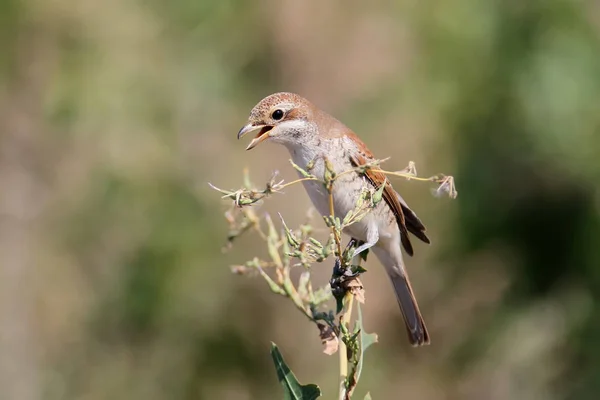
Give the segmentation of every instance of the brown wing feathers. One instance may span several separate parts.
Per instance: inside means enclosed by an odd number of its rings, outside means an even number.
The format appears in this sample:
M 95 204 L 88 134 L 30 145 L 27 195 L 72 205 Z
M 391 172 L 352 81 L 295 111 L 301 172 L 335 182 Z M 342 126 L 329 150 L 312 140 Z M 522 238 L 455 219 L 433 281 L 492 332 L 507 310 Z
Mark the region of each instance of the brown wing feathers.
M 377 190 L 382 184 L 386 183 L 383 193 L 383 198 L 390 208 L 396 217 L 397 222 L 400 230 L 401 238 L 401 242 L 407 254 L 412 256 L 414 252 L 408 233 L 409 231 L 418 238 L 427 243 L 431 243 L 425 232 L 425 227 L 413 211 L 409 208 L 405 202 L 394 190 L 391 185 L 387 180 L 385 174 L 371 170 L 367 170 L 364 175 Z M 350 161 L 356 166 L 367 164 L 367 159 L 366 155 L 356 154 L 350 157 Z
M 405 221 L 408 231 L 424 242 L 429 244 L 430 240 L 425 232 L 426 228 L 414 212 L 408 206 L 401 196 L 398 193 L 397 195 L 401 204 L 403 213 L 404 213 Z

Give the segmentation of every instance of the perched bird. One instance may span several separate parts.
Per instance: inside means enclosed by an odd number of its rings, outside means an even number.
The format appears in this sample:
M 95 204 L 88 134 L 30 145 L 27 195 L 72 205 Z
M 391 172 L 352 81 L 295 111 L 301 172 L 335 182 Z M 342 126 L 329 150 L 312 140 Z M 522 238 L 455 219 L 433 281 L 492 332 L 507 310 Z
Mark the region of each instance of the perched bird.
M 343 174 L 336 179 L 332 189 L 335 215 L 341 218 L 354 209 L 358 197 L 366 186 L 377 189 L 384 183 L 383 200 L 363 219 L 345 228 L 344 233 L 364 243 L 355 250 L 355 256 L 369 248 L 384 266 L 390 278 L 407 328 L 409 340 L 413 346 L 429 344 L 430 338 L 413 292 L 403 260 L 401 248 L 412 257 L 413 251 L 409 236 L 409 232 L 424 242 L 430 243 L 423 224 L 398 193 L 393 188 L 383 173 L 367 169 L 363 175 L 356 172 Z M 263 99 L 252 109 L 246 125 L 238 132 L 238 139 L 250 132 L 259 131 L 246 150 L 250 150 L 265 141 L 281 144 L 287 148 L 294 162 L 304 169 L 314 159 L 311 173 L 320 178 L 324 176 L 325 168 L 323 156 L 327 158 L 337 174 L 375 160 L 374 156 L 356 134 L 342 123 L 297 94 L 284 92 L 273 94 Z M 323 215 L 329 215 L 329 194 L 320 182 L 304 180 L 303 184 L 316 209 Z

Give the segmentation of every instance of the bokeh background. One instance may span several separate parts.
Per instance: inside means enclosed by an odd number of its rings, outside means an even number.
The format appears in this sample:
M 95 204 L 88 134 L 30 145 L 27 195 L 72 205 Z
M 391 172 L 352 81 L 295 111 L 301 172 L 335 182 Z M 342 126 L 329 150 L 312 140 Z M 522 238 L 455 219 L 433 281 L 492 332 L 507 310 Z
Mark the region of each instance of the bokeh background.
M 416 256 L 406 261 L 432 337 L 431 347 L 410 349 L 390 286 L 375 259 L 364 278 L 368 298 L 364 308 L 367 330 L 378 332 L 381 342 L 369 350 L 358 394 L 371 390 L 373 399 L 596 399 L 600 390 L 600 6 L 596 0 L 480 0 L 382 1 L 104 0 L 1 0 L 0 17 L 0 398 L 10 400 L 59 399 L 274 399 L 282 397 L 269 356 L 269 341 L 275 341 L 302 383 L 319 383 L 328 399 L 336 395 L 338 358 L 324 355 L 315 330 L 291 305 L 270 293 L 262 280 L 231 275 L 228 266 L 267 252 L 256 238 L 242 238 L 228 254 L 221 253 L 227 229 L 223 216 L 226 206 L 206 183 L 234 189 L 241 185 L 243 168 L 248 166 L 254 183 L 266 182 L 275 168 L 288 180 L 294 177 L 284 149 L 267 144 L 247 153 L 235 136 L 254 104 L 273 91 L 296 91 L 356 130 L 379 157 L 393 156 L 386 166 L 399 170 L 413 159 L 421 176 L 444 172 L 455 176 L 460 196 L 455 201 L 433 198 L 427 185 L 399 180 L 394 184 L 428 226 L 433 245 L 416 245 Z M 299 186 L 265 203 L 258 212 L 282 212 L 291 226 L 302 221 L 310 201 Z M 331 266 L 317 265 L 324 281 Z

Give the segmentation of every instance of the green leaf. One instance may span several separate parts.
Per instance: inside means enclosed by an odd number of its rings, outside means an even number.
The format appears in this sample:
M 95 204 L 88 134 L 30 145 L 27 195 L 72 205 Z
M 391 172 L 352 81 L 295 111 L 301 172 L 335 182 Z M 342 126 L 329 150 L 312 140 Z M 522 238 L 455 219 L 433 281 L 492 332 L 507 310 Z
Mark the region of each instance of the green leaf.
M 282 241 L 282 258 L 283 264 L 284 266 L 288 266 L 290 261 L 290 247 L 287 241 Z
M 278 213 L 279 216 L 283 226 L 285 233 L 287 242 L 291 247 L 295 248 L 299 247 L 300 243 L 297 239 L 294 234 L 287 226 L 281 214 L 282 213 Z
M 362 313 L 360 303 L 357 302 L 358 312 L 358 317 L 356 321 L 356 325 L 360 331 L 360 350 L 358 363 L 356 367 L 355 376 L 356 383 L 358 382 L 360 377 L 363 365 L 364 355 L 365 350 L 373 344 L 377 342 L 378 338 L 377 334 L 373 333 L 365 333 L 365 330 L 363 328 Z
M 372 400 L 370 393 L 369 391 L 364 398 L 364 400 Z
M 312 237 L 309 237 L 309 241 L 317 247 L 319 248 L 323 248 L 323 245 L 319 241 Z
M 282 260 L 279 253 L 278 243 L 279 241 L 279 235 L 268 213 L 264 216 L 268 226 L 267 246 L 269 254 L 274 263 L 278 266 L 283 266 Z
M 344 300 L 343 302 L 344 296 L 335 296 L 336 304 L 336 314 L 338 314 L 343 310 L 344 306 Z
M 315 156 L 314 158 L 310 160 L 308 164 L 306 166 L 306 171 L 311 172 L 314 167 L 316 163 L 316 161 L 318 156 Z
M 360 265 L 350 265 L 350 268 L 353 274 L 361 274 L 367 272 L 367 269 L 366 269 Z M 365 251 L 367 251 L 366 249 Z
M 335 225 L 335 221 L 334 221 L 333 217 L 325 215 L 323 216 L 322 217 L 327 227 L 329 228 Z
M 275 366 L 278 378 L 278 379 L 284 390 L 284 400 L 312 400 L 321 396 L 321 390 L 316 384 L 301 385 L 285 362 L 275 343 L 271 342 L 271 353 Z
M 369 253 L 369 249 L 367 249 L 362 252 L 361 252 L 359 256 L 360 258 L 361 259 L 366 262 L 367 260 L 367 256 Z M 362 272 L 366 272 L 366 270 Z
M 257 269 L 262 277 L 263 277 L 269 286 L 272 291 L 277 294 L 283 295 L 287 295 L 284 289 L 278 284 L 267 274 L 264 271 L 259 265 Z
M 293 168 L 297 170 L 303 178 L 317 178 L 296 164 L 290 159 L 289 161 L 293 167 Z M 314 163 L 312 160 L 307 167 L 308 170 L 312 169 L 313 166 L 314 168 Z
M 336 174 L 332 163 L 325 157 L 324 158 L 325 169 L 324 176 L 324 182 L 326 189 L 330 192 L 332 188 L 333 182 L 334 182 L 336 178 Z
M 310 276 L 310 272 L 308 271 L 304 271 L 300 276 L 299 281 L 297 287 L 297 291 L 299 295 L 299 296 L 303 298 L 307 296 L 309 292 Z
M 383 197 L 383 192 L 387 183 L 387 179 L 377 190 L 373 195 L 372 199 L 373 205 L 373 207 L 380 203 Z

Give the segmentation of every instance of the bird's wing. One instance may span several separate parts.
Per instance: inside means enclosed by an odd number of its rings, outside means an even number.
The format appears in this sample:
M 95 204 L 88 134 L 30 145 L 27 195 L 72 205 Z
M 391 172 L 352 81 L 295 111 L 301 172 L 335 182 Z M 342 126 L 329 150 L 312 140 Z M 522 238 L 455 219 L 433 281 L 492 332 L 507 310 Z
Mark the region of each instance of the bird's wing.
M 407 254 L 412 256 L 414 252 L 408 235 L 407 222 L 403 210 L 403 205 L 400 196 L 396 193 L 387 179 L 384 173 L 374 171 L 371 169 L 367 169 L 364 174 L 367 179 L 376 189 L 380 188 L 382 184 L 386 184 L 383 190 L 383 198 L 394 214 L 400 230 L 401 242 Z M 356 166 L 360 166 L 368 163 L 369 159 L 373 159 L 372 155 L 364 153 L 363 154 L 357 153 L 350 156 L 350 161 Z M 406 207 L 406 209 L 410 211 L 411 216 L 415 214 Z
M 426 233 L 426 228 L 413 210 L 409 208 L 407 204 L 401 196 L 397 193 L 396 193 L 402 208 L 403 213 L 405 218 L 405 223 L 408 231 L 414 235 L 419 239 L 424 242 L 429 244 L 431 243 Z

